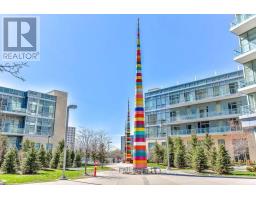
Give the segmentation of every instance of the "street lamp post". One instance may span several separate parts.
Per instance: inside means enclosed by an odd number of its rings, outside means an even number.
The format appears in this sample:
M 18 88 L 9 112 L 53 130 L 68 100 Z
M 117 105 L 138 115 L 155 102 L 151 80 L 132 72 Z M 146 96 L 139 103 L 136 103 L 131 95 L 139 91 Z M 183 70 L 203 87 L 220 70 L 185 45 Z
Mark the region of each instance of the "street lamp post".
M 64 151 L 63 149 L 64 153 L 63 166 L 62 175 L 60 179 L 62 180 L 66 180 L 67 179 L 65 175 L 66 165 L 66 140 L 68 127 L 69 119 L 69 110 L 72 109 L 76 109 L 77 107 L 77 105 L 68 105 L 67 110 L 66 121 L 66 125 L 64 137 Z

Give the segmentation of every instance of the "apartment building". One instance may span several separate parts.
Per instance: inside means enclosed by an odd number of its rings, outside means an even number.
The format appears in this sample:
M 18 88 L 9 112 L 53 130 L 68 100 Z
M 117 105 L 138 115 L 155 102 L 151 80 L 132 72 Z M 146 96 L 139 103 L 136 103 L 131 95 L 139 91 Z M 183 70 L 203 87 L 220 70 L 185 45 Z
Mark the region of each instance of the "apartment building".
M 154 145 L 155 142 L 165 145 L 166 139 L 166 135 L 173 137 L 179 136 L 183 139 L 185 144 L 188 144 L 188 140 L 191 138 L 191 134 L 196 134 L 202 140 L 206 133 L 210 134 L 214 141 L 216 146 L 224 144 L 231 156 L 232 160 L 250 159 L 256 161 L 256 145 L 252 135 L 242 129 L 240 117 L 242 113 L 240 108 L 248 102 L 246 96 L 239 92 L 240 83 L 244 81 L 243 72 L 241 69 L 233 72 L 215 76 L 174 86 L 161 89 L 154 89 L 145 93 L 145 119 L 147 142 L 147 150 L 150 157 L 150 150 Z
M 75 146 L 75 142 L 76 128 L 74 127 L 68 127 L 67 133 L 66 136 L 66 143 L 69 149 L 70 148 L 72 150 L 74 150 Z
M 57 146 L 58 142 L 64 139 L 65 129 L 65 125 L 67 101 L 67 93 L 62 91 L 54 90 L 48 93 L 43 93 L 32 91 L 23 91 L 4 87 L 0 87 L 0 134 L 7 136 L 9 141 L 9 145 L 19 148 L 21 147 L 21 144 L 24 139 L 28 139 L 34 141 L 37 148 L 39 148 L 41 144 L 44 144 L 47 149 L 55 148 Z

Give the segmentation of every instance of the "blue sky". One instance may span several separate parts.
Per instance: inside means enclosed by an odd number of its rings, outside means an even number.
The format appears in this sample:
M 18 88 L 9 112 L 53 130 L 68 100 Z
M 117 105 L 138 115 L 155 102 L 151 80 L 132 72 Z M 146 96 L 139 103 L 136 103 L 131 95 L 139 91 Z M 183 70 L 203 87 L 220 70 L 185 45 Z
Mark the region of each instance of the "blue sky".
M 234 34 L 229 32 L 230 24 L 233 19 L 233 15 L 40 15 L 40 35 L 41 61 L 30 63 L 28 68 L 23 70 L 23 75 L 27 81 L 22 82 L 6 74 L 0 74 L 0 85 L 23 90 L 35 90 L 45 92 L 55 89 L 69 92 L 69 102 L 77 104 L 79 108 L 71 114 L 71 124 L 80 127 L 104 129 L 112 136 L 113 145 L 119 147 L 120 137 L 124 132 L 124 127 L 127 109 L 127 100 L 129 96 L 133 108 L 135 80 L 136 48 L 136 19 L 140 16 L 141 24 L 141 36 L 142 64 L 144 80 L 144 92 L 151 88 L 169 86 L 194 80 L 195 76 L 199 79 L 222 73 L 236 70 L 238 65 L 233 60 L 233 51 L 238 45 L 238 41 Z

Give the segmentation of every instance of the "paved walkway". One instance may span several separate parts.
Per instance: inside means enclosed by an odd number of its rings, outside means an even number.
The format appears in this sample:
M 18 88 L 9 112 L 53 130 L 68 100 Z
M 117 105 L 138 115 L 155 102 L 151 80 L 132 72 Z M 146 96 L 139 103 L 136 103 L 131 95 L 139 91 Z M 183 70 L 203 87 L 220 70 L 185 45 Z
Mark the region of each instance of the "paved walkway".
M 225 177 L 200 177 L 192 175 L 186 174 L 173 174 L 174 171 L 170 171 L 169 174 L 157 174 L 137 175 L 133 175 L 123 174 L 119 173 L 117 169 L 122 165 L 113 165 L 112 167 L 116 170 L 110 171 L 106 171 L 98 172 L 96 177 L 87 177 L 75 180 L 65 180 L 67 181 L 59 180 L 54 182 L 40 183 L 36 184 L 51 185 L 76 185 L 74 184 L 83 185 L 252 185 L 250 184 L 256 185 L 256 179 L 245 178 Z

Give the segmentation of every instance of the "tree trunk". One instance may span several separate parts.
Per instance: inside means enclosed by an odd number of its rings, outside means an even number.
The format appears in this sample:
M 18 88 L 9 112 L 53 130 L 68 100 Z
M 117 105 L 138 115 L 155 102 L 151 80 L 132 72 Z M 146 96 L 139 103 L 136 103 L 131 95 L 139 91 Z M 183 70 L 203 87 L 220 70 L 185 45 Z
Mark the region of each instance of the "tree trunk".
M 87 175 L 87 156 L 85 156 L 85 175 Z

